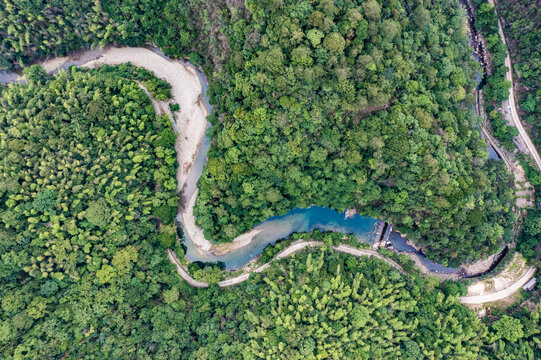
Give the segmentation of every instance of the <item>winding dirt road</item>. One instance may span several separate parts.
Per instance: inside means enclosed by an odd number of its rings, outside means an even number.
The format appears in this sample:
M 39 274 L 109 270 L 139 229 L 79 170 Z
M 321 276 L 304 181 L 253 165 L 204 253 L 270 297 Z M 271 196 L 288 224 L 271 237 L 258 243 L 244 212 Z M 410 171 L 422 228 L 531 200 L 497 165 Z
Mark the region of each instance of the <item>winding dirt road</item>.
M 362 249 L 354 248 L 348 245 L 341 244 L 338 246 L 334 246 L 333 249 L 340 252 L 345 253 L 359 257 L 363 256 L 367 256 L 371 257 L 372 256 L 380 259 L 386 262 L 395 268 L 399 271 L 404 275 L 406 275 L 405 271 L 399 264 L 392 260 L 387 258 L 373 250 L 366 250 Z
M 525 129 L 518 115 L 518 110 L 515 102 L 514 85 L 512 71 L 512 66 L 509 51 L 507 51 L 507 55 L 505 61 L 505 65 L 507 66 L 508 70 L 505 76 L 506 79 L 511 82 L 512 86 L 509 90 L 509 99 L 503 103 L 504 109 L 510 107 L 512 111 L 506 111 L 505 114 L 507 121 L 516 127 L 522 140 L 533 158 L 539 170 L 541 171 L 541 158 L 527 131 Z M 500 37 L 505 45 L 507 45 L 506 39 L 503 31 L 503 27 L 500 19 L 498 15 L 498 24 Z M 491 5 L 495 6 L 495 0 L 488 0 Z
M 275 255 L 273 259 L 255 269 L 231 279 L 224 280 L 219 282 L 218 286 L 222 288 L 234 285 L 248 280 L 252 272 L 260 273 L 266 269 L 269 268 L 271 263 L 291 255 L 307 247 L 313 248 L 318 247 L 323 245 L 323 243 L 318 241 L 310 241 L 298 240 Z M 333 246 L 333 250 L 359 257 L 365 256 L 370 257 L 375 257 L 386 262 L 403 274 L 406 275 L 406 271 L 396 262 L 383 256 L 375 251 L 371 250 L 358 249 L 341 243 L 339 246 Z M 185 268 L 180 262 L 177 256 L 171 249 L 167 249 L 167 252 L 170 262 L 176 265 L 178 274 L 193 287 L 205 288 L 209 287 L 209 284 L 193 279 Z
M 298 240 L 280 252 L 270 261 L 260 266 L 253 270 L 234 278 L 221 281 L 217 284 L 220 288 L 224 288 L 238 284 L 248 280 L 251 273 L 260 273 L 270 267 L 271 263 L 291 255 L 307 247 L 314 248 L 323 245 L 323 242 Z M 534 267 L 529 267 L 521 277 L 507 288 L 488 294 L 459 297 L 459 301 L 464 304 L 481 304 L 501 300 L 512 295 L 531 279 L 536 270 Z M 365 256 L 378 258 L 386 262 L 399 271 L 404 275 L 408 273 L 397 263 L 372 250 L 359 249 L 341 243 L 339 246 L 333 246 L 333 250 L 359 257 Z M 204 288 L 209 287 L 209 284 L 193 279 L 178 259 L 176 255 L 172 250 L 168 249 L 167 251 L 170 262 L 176 265 L 178 274 L 193 287 Z
M 177 271 L 181 277 L 191 285 L 191 286 L 201 288 L 206 288 L 210 286 L 206 283 L 200 282 L 192 278 L 188 272 L 180 262 L 178 258 L 174 252 L 170 249 L 166 249 L 167 252 L 169 260 L 172 264 L 176 265 Z

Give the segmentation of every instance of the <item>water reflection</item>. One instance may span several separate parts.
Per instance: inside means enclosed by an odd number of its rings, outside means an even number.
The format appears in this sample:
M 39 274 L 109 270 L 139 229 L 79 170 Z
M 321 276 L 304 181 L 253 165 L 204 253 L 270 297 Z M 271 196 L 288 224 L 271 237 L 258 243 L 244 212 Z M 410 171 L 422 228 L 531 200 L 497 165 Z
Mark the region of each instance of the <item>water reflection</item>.
M 303 232 L 310 232 L 317 229 L 323 231 L 331 231 L 354 234 L 359 241 L 370 243 L 374 242 L 376 224 L 380 221 L 371 218 L 358 215 L 345 219 L 345 213 L 339 213 L 327 207 L 319 207 L 313 206 L 307 209 L 297 208 L 282 216 L 273 217 L 255 227 L 260 233 L 254 237 L 250 244 L 225 255 L 218 257 L 210 253 L 203 255 L 198 253 L 192 241 L 188 239 L 184 242 L 187 249 L 186 257 L 191 261 L 224 262 L 227 270 L 239 268 L 260 254 L 268 244 L 273 244 L 278 240 L 286 238 L 292 233 Z

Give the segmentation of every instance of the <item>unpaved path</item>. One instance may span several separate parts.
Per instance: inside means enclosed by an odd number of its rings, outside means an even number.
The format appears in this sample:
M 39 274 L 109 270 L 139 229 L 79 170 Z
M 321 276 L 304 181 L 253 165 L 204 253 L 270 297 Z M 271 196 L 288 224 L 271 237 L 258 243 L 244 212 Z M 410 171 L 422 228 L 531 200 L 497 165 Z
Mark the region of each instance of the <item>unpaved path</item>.
M 146 88 L 145 86 L 140 83 L 139 82 L 139 86 L 144 92 L 151 101 L 153 107 L 156 115 L 158 115 L 167 114 L 172 123 L 173 129 L 174 129 L 177 134 L 178 132 L 177 125 L 175 121 L 174 120 L 175 118 L 171 111 L 167 102 L 163 101 L 159 101 L 154 98 Z
M 460 298 L 463 303 L 472 304 L 481 304 L 485 302 L 497 301 L 505 298 L 513 294 L 529 280 L 535 271 L 535 268 L 528 266 L 527 262 L 519 253 L 515 253 L 511 260 L 501 272 L 491 278 L 475 282 L 468 286 L 468 295 Z
M 464 304 L 479 304 L 501 300 L 507 297 L 512 295 L 516 292 L 530 280 L 534 274 L 537 269 L 533 267 L 529 267 L 520 279 L 519 279 L 508 287 L 504 289 L 490 294 L 478 295 L 459 297 L 459 301 Z
M 505 115 L 508 122 L 517 127 L 521 139 L 525 146 L 527 150 L 532 156 L 539 170 L 541 171 L 541 158 L 527 131 L 525 129 L 519 117 L 515 101 L 514 86 L 512 71 L 512 66 L 509 51 L 507 51 L 507 55 L 505 61 L 505 65 L 507 66 L 508 70 L 505 76 L 506 79 L 511 82 L 512 86 L 509 90 L 509 99 L 503 103 L 505 110 L 506 108 Z M 500 36 L 504 44 L 507 45 L 505 36 L 503 31 L 503 27 L 498 15 L 498 24 Z M 495 0 L 488 0 L 491 5 L 495 6 Z M 510 107 L 511 111 L 506 110 Z
M 88 67 L 98 67 L 104 64 L 114 65 L 129 62 L 152 71 L 155 75 L 168 81 L 172 86 L 172 93 L 174 101 L 178 103 L 181 109 L 175 117 L 176 129 L 180 135 L 176 144 L 180 167 L 178 177 L 179 189 L 182 189 L 187 178 L 193 160 L 205 134 L 207 110 L 201 98 L 202 86 L 194 69 L 177 62 L 166 59 L 150 50 L 143 48 L 111 48 L 101 54 L 99 58 L 88 62 L 82 65 Z M 498 300 L 514 293 L 532 277 L 536 269 L 530 267 L 521 278 L 506 289 L 491 294 L 461 297 L 462 303 L 478 303 Z M 356 249 L 347 245 L 342 244 L 332 248 L 337 251 L 357 256 L 374 256 L 385 261 L 402 273 L 406 274 L 402 267 L 392 260 L 388 259 L 376 252 L 369 250 Z M 192 286 L 197 287 L 208 287 L 208 284 L 193 279 L 178 259 L 173 251 L 168 249 L 168 258 L 175 265 L 180 276 Z M 271 261 L 277 260 L 290 255 L 308 246 L 313 247 L 320 246 L 322 243 L 301 241 L 293 244 L 276 255 Z M 514 94 L 511 89 L 510 99 L 516 119 L 515 123 L 521 134 L 532 145 L 531 152 L 537 164 L 541 169 L 541 160 L 518 118 L 513 98 Z M 220 287 L 230 286 L 245 281 L 249 278 L 250 273 L 219 282 Z M 164 104 L 153 100 L 153 106 L 157 112 L 172 115 Z M 259 267 L 251 272 L 261 272 L 270 266 L 270 262 Z M 510 65 L 509 54 L 506 63 Z M 512 82 L 512 76 L 509 70 L 508 74 Z
M 509 171 L 513 174 L 515 187 L 516 200 L 516 204 L 519 209 L 529 208 L 534 206 L 534 188 L 529 182 L 526 177 L 525 171 L 518 161 L 511 162 L 500 148 L 497 142 L 483 126 L 482 130 L 485 137 L 496 151 L 500 157 L 504 160 L 505 164 Z
M 508 170 L 513 174 L 515 187 L 516 201 L 517 208 L 522 209 L 529 208 L 534 206 L 534 188 L 528 181 L 524 169 L 518 160 L 511 161 L 506 153 L 501 149 L 497 140 L 493 138 L 489 131 L 485 127 L 489 125 L 489 120 L 488 120 L 482 104 L 483 100 L 483 95 L 482 91 L 477 91 L 477 114 L 482 117 L 484 124 L 481 126 L 482 132 L 485 138 L 498 154 L 505 164 Z
M 321 245 L 324 243 L 313 241 L 308 241 L 298 240 L 286 248 L 281 251 L 270 261 L 247 273 L 234 278 L 225 280 L 218 283 L 219 287 L 225 287 L 230 286 L 246 281 L 249 277 L 252 272 L 260 273 L 271 266 L 269 265 L 274 261 L 281 259 L 290 255 L 307 247 L 316 247 Z
M 307 247 L 315 248 L 323 245 L 323 243 L 318 241 L 310 241 L 298 240 L 275 255 L 273 259 L 253 270 L 233 278 L 221 281 L 217 284 L 220 288 L 231 286 L 248 280 L 252 272 L 259 273 L 270 267 L 271 263 L 291 255 Z M 380 254 L 374 251 L 354 248 L 348 245 L 341 244 L 338 246 L 333 246 L 333 250 L 359 257 L 366 256 L 371 257 L 373 256 L 386 262 L 399 271 L 404 275 L 408 274 L 399 264 L 392 260 L 387 258 Z M 187 281 L 191 286 L 196 287 L 205 288 L 209 286 L 207 283 L 200 282 L 192 278 L 185 268 L 181 264 L 176 255 L 171 249 L 167 249 L 169 260 L 177 266 L 177 271 L 183 279 Z
M 191 286 L 201 288 L 205 288 L 209 287 L 209 285 L 205 283 L 197 281 L 191 277 L 187 270 L 183 267 L 175 253 L 170 249 L 166 249 L 167 252 L 169 260 L 172 264 L 176 265 L 177 271 L 182 278 L 188 282 Z
M 459 297 L 459 301 L 464 304 L 479 304 L 501 300 L 513 294 L 529 281 L 536 271 L 535 267 L 529 267 L 521 277 L 507 287 L 498 291 L 487 294 Z M 218 286 L 222 288 L 241 283 L 249 279 L 251 272 L 259 273 L 269 268 L 272 262 L 286 257 L 307 247 L 315 248 L 324 244 L 320 242 L 299 240 L 280 252 L 270 261 L 247 273 L 243 274 L 231 279 L 224 280 L 219 282 Z M 359 257 L 366 256 L 371 257 L 373 256 L 386 262 L 406 276 L 406 272 L 402 267 L 394 261 L 374 251 L 354 248 L 348 245 L 342 244 L 337 246 L 333 246 L 333 250 Z M 200 282 L 192 278 L 180 262 L 173 251 L 169 249 L 167 251 L 169 259 L 177 268 L 177 273 L 193 287 L 206 288 L 210 286 L 206 283 Z
M 381 259 L 397 269 L 403 274 L 406 275 L 405 271 L 399 264 L 392 260 L 387 258 L 380 254 L 374 251 L 355 248 L 345 244 L 341 244 L 338 246 L 333 246 L 333 249 L 337 251 L 353 255 L 358 257 L 365 256 L 369 256 L 369 257 L 373 256 L 377 258 Z
M 535 268 L 530 267 L 520 279 L 504 289 L 490 294 L 477 295 L 461 297 L 460 301 L 465 304 L 477 304 L 500 300 L 513 294 L 525 284 L 532 277 L 535 272 Z M 323 243 L 311 241 L 307 242 L 303 241 L 299 241 L 294 243 L 279 253 L 268 263 L 264 264 L 252 271 L 234 278 L 221 281 L 217 284 L 222 288 L 243 282 L 249 279 L 251 272 L 261 272 L 268 268 L 271 262 L 288 256 L 306 247 L 312 247 L 321 246 Z M 407 275 L 401 266 L 392 260 L 388 259 L 374 251 L 354 248 L 344 244 L 333 247 L 333 250 L 357 256 L 373 256 L 381 259 L 397 269 L 403 274 Z M 176 265 L 178 274 L 192 286 L 197 287 L 208 287 L 208 284 L 193 279 L 188 272 L 182 265 L 172 250 L 168 249 L 168 257 L 171 262 Z M 114 63 L 115 61 L 124 62 L 129 61 L 138 66 L 144 67 L 152 71 L 158 76 L 162 77 L 159 72 L 149 68 L 146 64 L 135 62 L 130 54 L 130 59 L 124 59 L 120 56 L 114 54 L 110 56 L 115 60 L 110 60 L 106 63 Z M 493 140 L 486 130 L 485 135 L 497 150 L 499 150 L 507 166 L 515 175 L 515 183 L 517 180 L 517 167 L 510 163 Z M 201 121 L 202 117 L 199 117 L 199 123 L 205 125 L 202 129 L 202 135 L 195 145 L 190 161 L 193 161 L 198 147 L 203 137 L 206 126 L 206 120 Z M 517 115 L 516 107 L 514 103 L 513 93 L 510 93 L 510 99 L 515 110 L 512 114 L 518 119 L 515 123 L 520 132 L 521 127 L 524 133 L 525 132 Z M 157 102 L 153 100 L 153 105 L 156 111 L 162 113 L 166 112 L 170 109 L 164 109 L 163 104 Z M 182 184 L 181 179 L 186 167 L 181 166 L 179 170 L 179 186 Z M 185 129 L 189 126 L 189 121 L 184 123 L 184 127 L 180 124 L 179 129 Z M 168 61 L 146 49 L 141 49 L 149 52 L 163 60 Z M 192 206 L 188 206 L 192 218 Z M 198 94 L 198 99 L 197 104 L 202 105 Z M 101 58 L 92 62 L 93 63 L 100 61 Z M 541 161 L 537 164 L 541 169 Z M 179 124 L 179 119 L 177 118 L 177 127 Z M 510 71 L 508 71 L 508 75 L 512 76 Z M 168 82 L 173 82 L 165 77 Z M 531 141 L 526 134 L 526 139 Z M 174 97 L 176 101 L 180 103 L 177 98 Z M 185 171 L 185 177 L 187 177 L 187 171 Z M 190 200 L 195 199 L 196 194 Z M 191 103 L 192 107 L 196 102 Z M 534 148 L 535 154 L 537 154 L 536 149 Z M 207 116 L 205 112 L 203 118 Z M 509 61 L 509 55 L 506 61 Z M 146 89 L 142 88 L 148 93 Z

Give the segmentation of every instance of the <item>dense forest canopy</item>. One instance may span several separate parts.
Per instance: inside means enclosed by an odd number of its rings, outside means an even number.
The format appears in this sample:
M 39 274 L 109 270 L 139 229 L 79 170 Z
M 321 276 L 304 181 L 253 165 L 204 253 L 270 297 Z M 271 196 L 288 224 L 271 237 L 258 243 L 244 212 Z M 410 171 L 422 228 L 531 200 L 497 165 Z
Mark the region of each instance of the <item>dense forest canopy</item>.
M 176 171 L 175 137 L 168 117 L 155 117 L 153 106 L 138 84 L 146 85 L 156 98 L 170 98 L 169 84 L 155 78 L 148 71 L 123 65 L 115 68 L 105 67 L 95 71 L 71 69 L 50 79 L 42 68 L 34 66 L 25 69 L 26 84 L 12 84 L 0 92 L 0 230 L 2 321 L 0 343 L 7 359 L 11 354 L 18 358 L 47 358 L 47 353 L 64 351 L 68 343 L 94 328 L 92 317 L 106 314 L 113 298 L 133 298 L 141 296 L 137 302 L 161 292 L 159 281 L 152 277 L 152 268 L 164 260 L 162 246 L 171 246 L 175 239 L 174 220 L 177 204 L 175 175 Z M 36 350 L 36 340 L 53 329 L 59 338 L 44 340 L 51 347 L 43 352 Z M 17 348 L 21 334 L 27 334 L 29 341 Z M 73 322 L 77 330 L 64 328 L 66 322 Z
M 428 248 L 433 257 L 465 259 L 495 249 L 510 228 L 511 191 L 509 178 L 497 164 L 484 164 L 484 154 L 477 129 L 480 123 L 471 110 L 474 66 L 465 32 L 464 13 L 455 3 L 435 1 L 415 4 L 392 1 L 381 4 L 375 1 L 353 2 L 314 1 L 310 2 L 285 1 L 281 2 L 247 2 L 253 17 L 251 23 L 241 20 L 234 25 L 229 44 L 232 52 L 229 71 L 234 75 L 234 81 L 221 91 L 214 89 L 218 104 L 214 144 L 201 181 L 196 213 L 209 238 L 224 241 L 248 230 L 271 215 L 282 214 L 297 206 L 330 206 L 340 211 L 353 206 L 363 214 L 387 220 Z
M 322 248 L 273 263 L 267 271 L 229 289 L 195 289 L 179 278 L 164 252 L 175 243 L 174 218 L 176 210 L 174 135 L 168 117 L 157 117 L 140 86 L 146 87 L 157 100 L 169 98 L 169 86 L 142 69 L 125 65 L 91 70 L 74 69 L 49 78 L 39 66 L 23 70 L 27 83 L 0 87 L 0 353 L 6 359 L 152 359 L 373 358 L 532 359 L 541 357 L 539 311 L 520 312 L 484 323 L 456 300 L 463 285 L 402 274 L 378 259 L 357 258 Z M 512 182 L 500 163 L 486 160 L 472 108 L 473 67 L 463 27 L 463 13 L 453 1 L 248 1 L 181 1 L 175 0 L 137 1 L 0 1 L 0 65 L 4 68 L 85 46 L 115 42 L 130 45 L 154 43 L 171 55 L 186 56 L 207 69 L 214 104 L 214 139 L 207 169 L 200 184 L 199 217 L 212 237 L 224 241 L 273 214 L 314 203 L 340 209 L 355 206 L 368 215 L 389 219 L 422 241 L 436 256 L 459 259 L 489 251 L 511 235 Z M 527 234 L 538 234 L 539 219 L 533 218 L 526 225 Z
M 101 9 L 100 2 L 63 0 L 47 1 L 35 1 L 1 0 L 0 5 L 0 69 L 9 68 L 14 64 L 25 64 L 33 59 L 49 55 L 64 55 L 68 52 L 84 47 L 95 46 L 117 40 L 113 31 L 114 26 Z
M 503 46 L 497 45 L 494 56 L 504 69 L 499 76 L 503 76 L 502 72 L 506 72 L 507 68 L 503 63 L 507 50 L 509 50 L 512 66 L 515 92 L 519 105 L 518 109 L 521 120 L 528 128 L 529 134 L 537 148 L 541 151 L 541 52 L 539 48 L 541 41 L 541 3 L 534 1 L 528 2 L 512 0 L 496 1 L 496 8 L 486 3 L 480 5 L 484 8 L 480 16 L 480 23 L 486 28 L 490 29 L 495 35 L 498 31 L 498 14 L 502 23 L 507 43 L 509 48 L 498 49 Z M 518 250 L 533 263 L 538 266 L 540 262 L 541 230 L 541 209 L 530 209 L 522 231 L 518 239 Z M 497 136 L 514 148 L 515 146 L 512 140 L 518 132 L 514 127 L 506 126 L 506 121 L 498 111 L 494 110 L 489 114 Z M 536 187 L 536 203 L 540 201 L 539 194 L 541 182 L 541 174 L 535 165 L 522 160 L 520 164 L 524 167 L 529 182 Z M 507 130 L 502 133 L 498 134 L 498 129 Z
M 331 1 L 327 0 L 222 2 L 180 1 L 157 0 L 148 2 L 107 0 L 100 3 L 75 5 L 71 2 L 14 4 L 5 1 L 2 10 L 6 15 L 0 26 L 3 64 L 7 65 L 45 54 L 65 53 L 69 49 L 54 43 L 59 31 L 70 32 L 69 43 L 92 45 L 113 42 L 132 45 L 154 43 L 171 55 L 188 56 L 197 64 L 203 63 L 210 77 L 210 97 L 216 105 L 212 116 L 214 140 L 205 172 L 199 183 L 200 191 L 195 210 L 198 224 L 204 227 L 207 237 L 216 241 L 229 241 L 270 216 L 283 214 L 295 207 L 329 206 L 340 211 L 354 207 L 361 213 L 391 222 L 425 247 L 432 257 L 457 262 L 489 253 L 510 237 L 512 196 L 509 186 L 510 180 L 500 164 L 484 164 L 485 154 L 478 130 L 479 122 L 472 112 L 475 62 L 471 58 L 472 51 L 467 42 L 464 12 L 455 1 Z M 24 35 L 31 31 L 39 33 L 42 39 Z M 82 22 L 72 15 L 86 12 Z
M 170 247 L 174 238 L 172 223 L 176 208 L 174 138 L 168 117 L 155 117 L 152 106 L 138 84 L 151 89 L 154 97 L 164 99 L 170 95 L 168 85 L 141 69 L 124 65 L 93 70 L 71 69 L 51 78 L 37 65 L 24 70 L 28 84 L 12 84 L 0 93 L 1 212 L 0 325 L 0 353 L 7 359 L 78 359 L 82 358 L 149 359 L 217 359 L 396 358 L 409 359 L 432 358 L 495 358 L 495 352 L 510 359 L 533 359 L 539 355 L 539 316 L 537 311 L 504 317 L 487 326 L 455 298 L 464 292 L 458 284 L 402 274 L 381 260 L 358 258 L 334 252 L 325 247 L 278 262 L 263 274 L 254 275 L 249 281 L 229 289 L 196 289 L 182 281 L 164 255 L 164 247 Z
M 497 2 L 497 9 L 502 18 L 504 25 L 504 30 L 509 46 L 514 71 L 517 75 L 514 80 L 520 85 L 516 87 L 519 98 L 519 102 L 521 109 L 524 113 L 522 117 L 527 123 L 532 125 L 532 136 L 537 148 L 541 150 L 541 50 L 539 46 L 541 42 L 541 8 L 538 1 L 525 1 L 507 0 Z
M 541 152 L 541 52 L 539 48 L 541 41 L 541 10 L 539 2 L 522 2 L 513 0 L 497 1 L 497 9 L 503 24 L 503 28 L 509 47 L 514 74 L 514 90 L 517 95 L 521 120 L 526 126 L 537 149 Z M 541 185 L 541 174 L 535 165 L 526 161 L 522 161 L 529 180 L 538 190 Z

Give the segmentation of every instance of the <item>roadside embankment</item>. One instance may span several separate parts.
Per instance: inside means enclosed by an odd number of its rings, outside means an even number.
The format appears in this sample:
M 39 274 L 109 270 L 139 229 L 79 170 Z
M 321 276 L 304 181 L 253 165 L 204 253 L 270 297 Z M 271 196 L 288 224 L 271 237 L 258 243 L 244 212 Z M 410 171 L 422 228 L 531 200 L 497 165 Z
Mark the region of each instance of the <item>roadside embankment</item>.
M 536 270 L 534 267 L 528 266 L 524 258 L 520 254 L 515 253 L 514 257 L 506 267 L 496 276 L 480 281 L 468 286 L 468 294 L 458 299 L 465 304 L 479 304 L 501 300 L 512 295 L 531 279 Z

